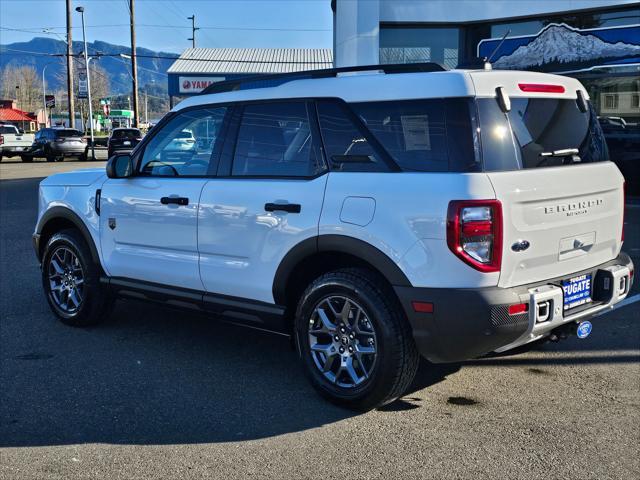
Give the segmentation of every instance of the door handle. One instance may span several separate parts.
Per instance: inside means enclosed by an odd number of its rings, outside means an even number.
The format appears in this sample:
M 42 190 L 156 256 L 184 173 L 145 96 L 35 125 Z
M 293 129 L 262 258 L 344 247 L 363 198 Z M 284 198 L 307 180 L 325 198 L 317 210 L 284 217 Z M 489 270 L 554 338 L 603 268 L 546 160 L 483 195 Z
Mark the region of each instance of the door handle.
M 290 213 L 301 213 L 301 204 L 292 204 L 270 203 L 266 203 L 264 207 L 265 211 L 270 212 L 278 211 L 282 211 Z
M 160 202 L 164 205 L 174 204 L 178 205 L 185 206 L 189 204 L 189 199 L 186 197 L 161 197 Z

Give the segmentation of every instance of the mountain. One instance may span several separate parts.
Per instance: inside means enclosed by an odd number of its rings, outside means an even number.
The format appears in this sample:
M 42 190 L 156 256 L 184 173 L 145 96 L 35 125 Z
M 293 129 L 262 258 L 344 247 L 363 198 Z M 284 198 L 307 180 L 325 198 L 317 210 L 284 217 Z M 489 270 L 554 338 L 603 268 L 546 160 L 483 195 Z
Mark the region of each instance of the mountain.
M 21 65 L 33 65 L 41 77 L 44 66 L 50 63 L 45 72 L 46 80 L 52 89 L 63 88 L 66 84 L 66 62 L 65 57 L 48 56 L 47 54 L 61 54 L 66 53 L 66 43 L 61 40 L 49 38 L 37 37 L 27 42 L 18 42 L 4 45 L 0 45 L 0 68 L 4 68 L 6 64 Z M 179 56 L 175 53 L 159 52 L 137 46 L 138 79 L 140 87 L 153 83 L 167 87 L 167 80 L 166 71 L 174 61 L 170 58 Z M 106 70 L 113 94 L 123 94 L 131 91 L 130 60 L 117 56 L 104 56 L 92 61 Z M 131 48 L 102 41 L 88 42 L 88 54 L 121 54 L 130 55 Z M 79 41 L 73 41 L 73 51 L 79 54 L 83 52 L 83 43 Z M 77 70 L 77 66 L 84 60 L 80 57 L 75 65 Z M 168 58 L 147 58 L 149 57 L 170 57 Z
M 580 33 L 564 25 L 551 24 L 532 41 L 526 45 L 522 45 L 509 55 L 500 57 L 494 64 L 495 68 L 510 69 L 524 69 L 532 67 L 537 67 L 548 64 L 573 64 L 590 61 L 601 58 L 620 58 L 629 56 L 640 55 L 640 46 L 629 44 L 623 42 L 611 43 L 602 40 L 594 35 Z

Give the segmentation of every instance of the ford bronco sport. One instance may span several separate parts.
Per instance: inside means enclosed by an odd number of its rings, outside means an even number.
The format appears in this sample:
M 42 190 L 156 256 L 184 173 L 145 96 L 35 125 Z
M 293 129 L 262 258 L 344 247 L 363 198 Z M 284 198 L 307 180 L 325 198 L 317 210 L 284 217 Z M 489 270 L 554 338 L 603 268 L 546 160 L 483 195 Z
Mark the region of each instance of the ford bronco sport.
M 84 170 L 54 175 L 40 182 L 38 219 L 33 238 L 46 297 L 54 314 L 67 325 L 93 325 L 108 316 L 114 297 L 140 298 L 210 312 L 242 325 L 292 335 L 309 382 L 326 398 L 353 408 L 369 409 L 400 397 L 414 378 L 420 354 L 433 362 L 455 362 L 513 348 L 563 332 L 590 333 L 589 318 L 626 298 L 633 280 L 633 263 L 622 251 L 624 203 L 622 175 L 611 161 L 594 111 L 583 86 L 573 78 L 528 72 L 444 69 L 430 64 L 326 70 L 220 83 L 178 105 L 130 154 L 111 157 L 105 170 Z M 187 131 L 193 140 L 186 148 L 175 148 Z

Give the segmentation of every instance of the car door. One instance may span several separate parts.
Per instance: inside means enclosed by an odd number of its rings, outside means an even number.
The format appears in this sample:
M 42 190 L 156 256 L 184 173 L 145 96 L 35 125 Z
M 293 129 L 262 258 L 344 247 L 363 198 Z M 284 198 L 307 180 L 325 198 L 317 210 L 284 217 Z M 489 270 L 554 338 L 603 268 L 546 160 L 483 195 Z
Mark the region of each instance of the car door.
M 237 107 L 221 159 L 218 177 L 207 182 L 202 192 L 198 217 L 198 243 L 202 281 L 207 292 L 274 303 L 272 288 L 274 276 L 282 259 L 293 247 L 306 239 L 317 236 L 320 216 L 327 177 L 325 164 L 320 147 L 313 103 L 302 101 L 273 101 L 247 104 Z
M 219 151 L 216 147 L 224 122 L 226 108 L 205 106 L 177 113 L 153 134 L 143 148 L 137 151 L 134 159 L 135 175 L 129 178 L 109 179 L 102 186 L 100 223 L 102 252 L 107 273 L 113 277 L 122 277 L 189 289 L 203 290 L 198 267 L 197 219 L 198 201 L 209 174 L 215 171 Z M 184 131 L 188 131 L 198 140 L 191 149 L 173 149 L 174 139 L 182 136 Z

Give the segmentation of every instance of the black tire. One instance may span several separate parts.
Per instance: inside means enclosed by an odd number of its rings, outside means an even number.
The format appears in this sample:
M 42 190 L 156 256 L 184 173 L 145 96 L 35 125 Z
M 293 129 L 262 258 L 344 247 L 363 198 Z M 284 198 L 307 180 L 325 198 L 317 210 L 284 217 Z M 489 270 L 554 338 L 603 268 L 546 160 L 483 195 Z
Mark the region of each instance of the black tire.
M 45 147 L 43 150 L 43 153 L 45 158 L 47 162 L 53 162 L 56 160 L 55 156 L 51 153 L 49 149 Z
M 33 161 L 33 157 L 32 156 L 28 156 L 24 155 L 20 157 L 22 161 L 23 162 L 28 163 Z
M 86 153 L 79 156 L 79 161 L 87 161 L 87 155 Z
M 111 312 L 114 303 L 113 298 L 105 287 L 100 284 L 100 267 L 94 263 L 88 245 L 80 233 L 73 229 L 67 229 L 54 234 L 48 241 L 44 251 L 42 265 L 42 284 L 50 307 L 53 312 L 64 324 L 76 327 L 83 327 L 97 324 L 105 320 Z M 80 304 L 74 311 L 67 311 L 56 303 L 52 289 L 49 273 L 53 267 L 50 262 L 56 253 L 70 251 L 75 255 L 82 270 L 82 275 L 84 279 Z
M 300 299 L 295 316 L 295 337 L 297 350 L 303 362 L 305 373 L 316 390 L 329 401 L 345 407 L 357 410 L 369 410 L 389 403 L 402 396 L 413 380 L 418 368 L 419 355 L 414 342 L 410 326 L 392 289 L 376 273 L 363 269 L 343 269 L 324 274 L 310 284 Z M 309 326 L 316 307 L 328 298 L 333 296 L 347 298 L 361 307 L 375 332 L 376 354 L 375 363 L 366 379 L 360 384 L 343 387 L 331 382 L 320 370 L 311 354 Z

